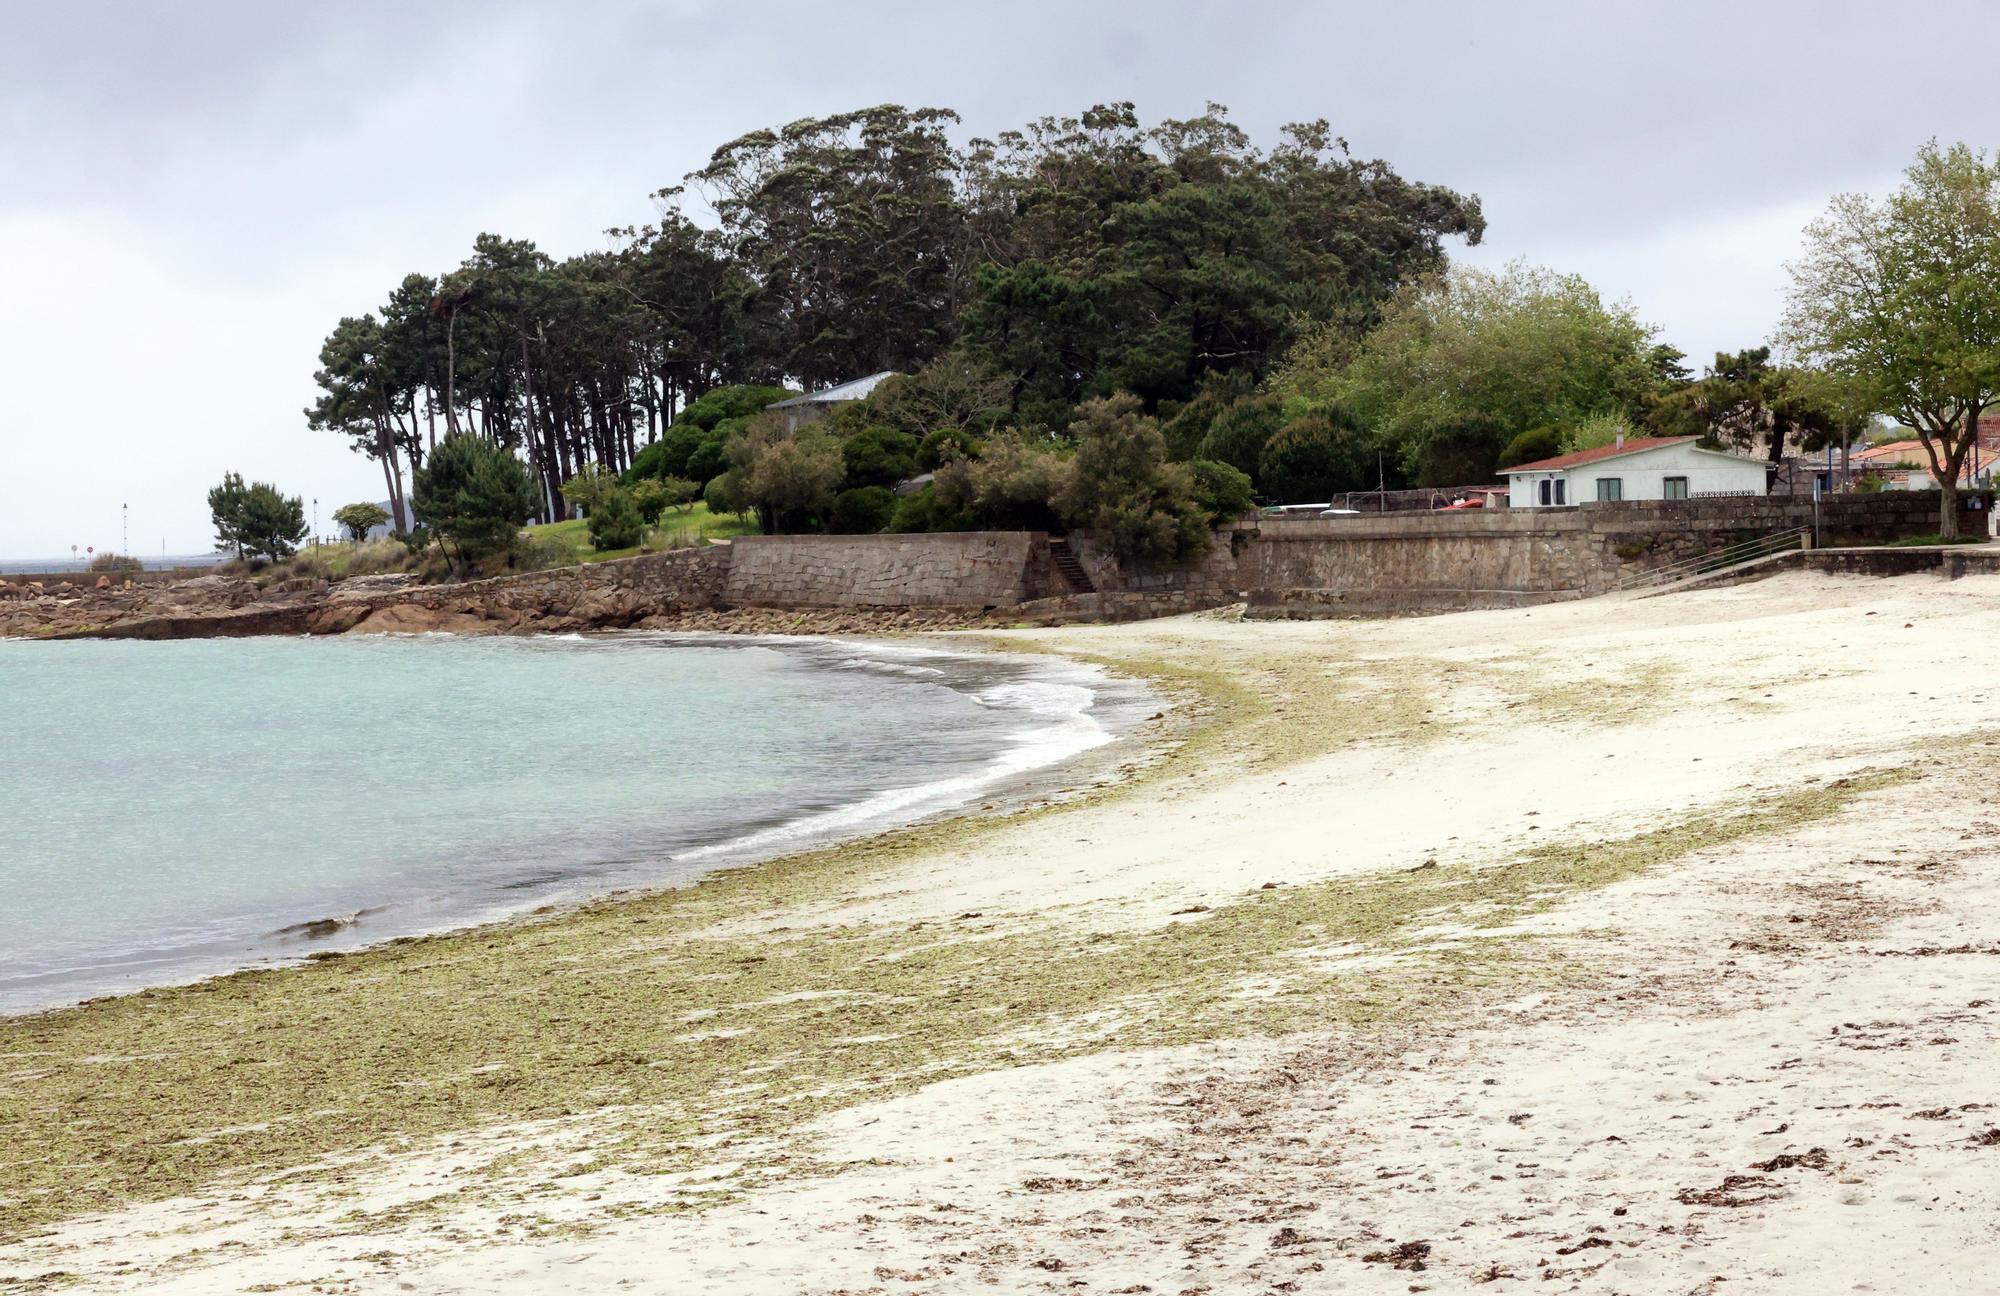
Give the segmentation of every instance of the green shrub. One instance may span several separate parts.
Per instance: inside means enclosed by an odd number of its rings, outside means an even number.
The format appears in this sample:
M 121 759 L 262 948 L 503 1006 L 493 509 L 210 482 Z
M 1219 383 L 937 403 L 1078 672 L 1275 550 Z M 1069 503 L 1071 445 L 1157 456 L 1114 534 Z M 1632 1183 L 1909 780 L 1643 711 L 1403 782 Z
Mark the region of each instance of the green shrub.
M 754 507 L 748 487 L 748 473 L 731 471 L 716 476 L 708 482 L 702 496 L 711 514 L 718 517 L 727 515 L 746 516 Z
M 143 563 L 138 559 L 129 555 L 108 552 L 94 557 L 88 565 L 88 571 L 102 573 L 128 573 L 143 571 Z
M 942 498 L 934 484 L 927 484 L 918 490 L 897 498 L 887 529 L 896 533 L 953 532 L 977 529 L 974 520 L 967 512 Z
M 946 463 L 959 458 L 972 457 L 977 451 L 979 441 L 970 429 L 959 427 L 949 427 L 935 430 L 927 434 L 919 444 L 916 456 L 918 466 L 927 471 L 934 471 Z
M 1330 501 L 1337 493 L 1365 489 L 1372 483 L 1374 454 L 1352 417 L 1337 409 L 1290 422 L 1271 439 L 1261 455 L 1259 479 L 1266 494 L 1281 503 L 1304 503 Z
M 1010 530 L 1061 530 L 1062 514 L 1057 502 L 1068 487 L 1072 471 L 1072 457 L 1048 442 L 1017 432 L 1000 433 L 985 443 L 979 458 L 955 459 L 938 468 L 935 478 L 936 499 L 943 508 L 965 516 L 977 527 Z
M 847 490 L 838 495 L 834 501 L 829 528 L 832 532 L 846 534 L 872 534 L 885 530 L 895 512 L 897 498 L 886 486 L 872 485 Z
M 869 426 L 842 441 L 846 483 L 850 487 L 891 486 L 915 473 L 920 442 L 915 436 L 885 426 Z
M 592 546 L 601 552 L 636 547 L 644 534 L 645 523 L 631 493 L 625 489 L 614 485 L 599 494 L 597 505 L 588 514 L 587 527 Z
M 1192 483 L 1195 500 L 1212 524 L 1221 524 L 1240 518 L 1252 510 L 1255 502 L 1251 478 L 1227 464 L 1206 460 L 1193 460 L 1183 465 Z

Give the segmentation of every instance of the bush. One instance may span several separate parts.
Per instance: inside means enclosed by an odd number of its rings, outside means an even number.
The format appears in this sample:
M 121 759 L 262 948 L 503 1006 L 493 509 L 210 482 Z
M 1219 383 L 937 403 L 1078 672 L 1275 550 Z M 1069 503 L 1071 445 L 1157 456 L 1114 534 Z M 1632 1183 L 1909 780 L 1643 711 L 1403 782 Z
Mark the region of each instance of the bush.
M 472 433 L 458 433 L 442 439 L 413 478 L 412 503 L 416 518 L 458 549 L 461 558 L 474 558 L 509 550 L 520 528 L 542 505 L 527 469 L 512 453 Z
M 619 488 L 619 477 L 597 464 L 586 464 L 560 486 L 560 494 L 571 507 L 580 508 L 587 513 L 596 510 L 607 493 Z
M 143 563 L 135 557 L 108 552 L 94 557 L 88 565 L 88 571 L 103 573 L 126 573 L 143 571 Z
M 1199 444 L 1194 457 L 1229 464 L 1257 481 L 1261 456 L 1266 445 L 1282 426 L 1283 414 L 1280 402 L 1273 396 L 1253 396 L 1238 399 L 1219 412 Z
M 1498 466 L 1503 469 L 1556 457 L 1563 453 L 1564 430 L 1553 426 L 1541 426 L 1521 433 L 1513 438 L 1500 453 Z
M 955 459 L 971 457 L 977 452 L 978 440 L 969 428 L 939 428 L 926 435 L 919 444 L 916 457 L 918 466 L 927 471 L 935 471 L 944 464 Z
M 1069 479 L 1057 503 L 1070 523 L 1089 528 L 1097 540 L 1122 559 L 1142 563 L 1175 562 L 1205 551 L 1210 539 L 1208 516 L 1196 500 L 1194 482 L 1186 468 L 1167 462 L 1165 441 L 1156 423 L 1140 413 L 1138 398 L 1125 394 L 1085 402 L 1070 432 L 1080 443 Z
M 656 524 L 666 509 L 690 505 L 700 496 L 701 487 L 691 480 L 677 477 L 656 478 L 648 477 L 635 482 L 628 490 L 633 502 L 644 522 L 649 526 Z
M 1061 530 L 1063 518 L 1057 501 L 1068 487 L 1072 471 L 1072 458 L 1053 446 L 1017 432 L 998 435 L 986 443 L 980 458 L 953 460 L 936 470 L 935 493 L 941 507 L 966 517 L 976 526 L 992 529 L 1019 530 Z
M 897 498 L 887 529 L 895 533 L 953 532 L 977 529 L 971 515 L 942 499 L 934 484 L 928 484 L 918 490 Z
M 837 496 L 834 501 L 829 528 L 832 532 L 846 534 L 873 534 L 887 529 L 896 507 L 896 497 L 887 487 L 874 485 L 850 489 Z
M 869 426 L 844 440 L 841 444 L 848 487 L 891 486 L 915 473 L 919 443 L 915 436 L 885 426 Z
M 598 494 L 596 506 L 588 513 L 587 526 L 592 546 L 601 552 L 636 547 L 644 534 L 645 524 L 630 491 L 614 485 Z
M 683 475 L 688 479 L 705 483 L 727 471 L 731 466 L 727 447 L 731 437 L 748 426 L 748 420 L 729 420 L 717 428 L 704 434 L 689 453 Z
M 1226 406 L 1226 402 L 1213 392 L 1202 392 L 1189 401 L 1162 423 L 1162 433 L 1167 445 L 1169 457 L 1177 461 L 1193 460 L 1218 416 Z
M 1267 495 L 1281 503 L 1329 502 L 1336 493 L 1365 489 L 1371 484 L 1374 457 L 1360 429 L 1346 413 L 1337 409 L 1291 422 L 1270 440 L 1261 457 L 1259 478 Z
M 1213 525 L 1232 521 L 1250 512 L 1255 502 L 1251 480 L 1247 475 L 1229 465 L 1209 460 L 1194 460 L 1183 465 L 1192 483 L 1195 500 Z
M 718 517 L 727 515 L 746 516 L 753 507 L 747 485 L 747 475 L 733 471 L 719 475 L 707 483 L 703 493 L 703 499 L 711 514 Z

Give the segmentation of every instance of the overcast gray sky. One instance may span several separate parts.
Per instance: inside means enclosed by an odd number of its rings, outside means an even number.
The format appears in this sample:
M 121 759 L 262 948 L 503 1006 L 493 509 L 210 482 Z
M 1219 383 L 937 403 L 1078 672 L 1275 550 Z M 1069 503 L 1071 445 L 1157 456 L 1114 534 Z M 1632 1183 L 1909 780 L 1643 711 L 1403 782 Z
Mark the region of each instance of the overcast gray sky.
M 119 504 L 131 504 L 131 549 L 141 555 L 207 549 L 206 488 L 230 468 L 319 500 L 321 523 L 339 503 L 382 497 L 379 470 L 303 420 L 319 343 L 339 316 L 374 309 L 403 273 L 452 267 L 482 229 L 533 239 L 558 256 L 605 245 L 603 228 L 651 217 L 647 194 L 702 163 L 714 146 L 748 129 L 876 102 L 952 106 L 979 135 L 1108 100 L 1132 99 L 1149 121 L 1219 101 L 1262 142 L 1285 121 L 1326 117 L 1361 156 L 1387 157 L 1403 175 L 1480 194 L 1490 223 L 1482 264 L 1519 257 L 1585 275 L 1697 359 L 1765 339 L 1802 226 L 1837 190 L 1883 190 L 1926 138 L 1998 144 L 1991 71 L 2000 7 L 1978 3 L 1422 3 L 917 3 L 659 2 L 270 4 L 0 0 L 0 558 L 64 555 L 71 544 L 119 547 Z

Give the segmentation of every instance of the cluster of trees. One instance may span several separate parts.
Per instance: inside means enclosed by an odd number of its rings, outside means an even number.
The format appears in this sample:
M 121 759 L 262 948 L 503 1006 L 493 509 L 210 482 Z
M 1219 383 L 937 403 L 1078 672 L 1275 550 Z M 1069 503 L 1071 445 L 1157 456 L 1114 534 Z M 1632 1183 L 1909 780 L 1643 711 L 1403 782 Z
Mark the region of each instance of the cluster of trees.
M 1447 238 L 1479 239 L 1484 223 L 1477 199 L 1400 177 L 1386 162 L 1355 159 L 1322 121 L 1288 127 L 1271 149 L 1258 149 L 1218 105 L 1196 118 L 1145 125 L 1124 102 L 955 145 L 951 111 L 881 106 L 754 132 L 724 145 L 680 186 L 660 190 L 657 222 L 613 231 L 614 249 L 556 261 L 528 241 L 483 234 L 458 268 L 405 276 L 378 312 L 340 320 L 323 345 L 310 426 L 339 433 L 381 464 L 395 526 L 407 529 L 413 511 L 403 483 L 453 434 L 476 436 L 519 456 L 529 465 L 543 518 L 561 511 L 564 485 L 589 468 L 622 475 L 723 388 L 811 389 L 884 370 L 914 372 L 942 363 L 998 386 L 997 425 L 1062 438 L 1084 402 L 1126 391 L 1153 415 L 1212 391 L 1254 391 L 1304 329 L 1330 328 L 1359 337 L 1404 282 L 1442 268 Z M 761 470 L 773 520 L 832 510 L 816 493 L 832 458 L 817 437 L 781 450 L 738 426 L 709 441 L 692 472 L 638 476 L 707 484 L 728 471 L 739 497 Z M 681 210 L 689 197 L 706 198 L 716 223 L 699 226 Z M 754 414 L 750 392 L 704 427 Z M 714 456 L 740 434 L 745 444 L 723 465 Z
M 1794 364 L 1761 347 L 1718 356 L 1698 377 L 1625 302 L 1607 302 L 1584 280 L 1517 263 L 1496 271 L 1447 264 L 1446 241 L 1478 242 L 1485 222 L 1477 199 L 1400 177 L 1386 162 L 1357 160 L 1323 122 L 1291 126 L 1260 149 L 1214 104 L 1202 116 L 1145 126 L 1129 103 L 955 145 L 951 111 L 882 106 L 751 133 L 718 148 L 706 166 L 660 192 L 656 223 L 615 230 L 613 250 L 556 261 L 529 242 L 482 234 L 468 260 L 441 275 L 407 275 L 379 312 L 342 320 L 323 346 L 310 425 L 339 432 L 382 465 L 393 527 L 424 523 L 471 555 L 491 538 L 438 502 L 441 479 L 509 519 L 585 510 L 598 547 L 625 547 L 673 507 L 755 515 L 766 531 L 924 529 L 985 525 L 1103 525 L 1134 556 L 1181 553 L 1184 523 L 1240 493 L 1297 503 L 1359 490 L 1488 482 L 1503 467 L 1636 434 L 1688 434 L 1769 458 L 1853 443 L 1887 410 L 1938 442 L 1938 471 L 1954 470 L 2000 375 L 1982 330 L 2000 323 L 1975 286 L 1995 283 L 1993 171 L 1982 156 L 1929 149 L 1888 204 L 1844 198 L 1812 232 L 1783 338 Z M 766 410 L 788 394 L 892 370 L 869 398 L 803 423 Z M 1150 502 L 1124 519 L 1101 492 L 1116 481 Z M 699 194 L 715 221 L 697 225 L 682 208 Z

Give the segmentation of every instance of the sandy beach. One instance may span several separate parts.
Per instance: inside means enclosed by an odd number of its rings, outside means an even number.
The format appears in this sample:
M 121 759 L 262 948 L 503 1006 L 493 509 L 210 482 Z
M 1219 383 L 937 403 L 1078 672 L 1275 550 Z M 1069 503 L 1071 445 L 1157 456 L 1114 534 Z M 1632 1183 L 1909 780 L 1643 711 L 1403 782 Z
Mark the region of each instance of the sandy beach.
M 17 1291 L 530 1293 L 1383 1292 L 1533 1289 L 1609 1293 L 1992 1291 L 2000 1190 L 2000 847 L 1986 793 L 2000 781 L 2000 578 L 1789 576 L 1725 590 L 1392 621 L 1245 622 L 1223 613 L 1119 626 L 981 633 L 975 642 L 1074 656 L 1149 680 L 1170 703 L 1059 804 L 936 825 L 712 877 L 698 886 L 0 1024 L 0 1285 Z

